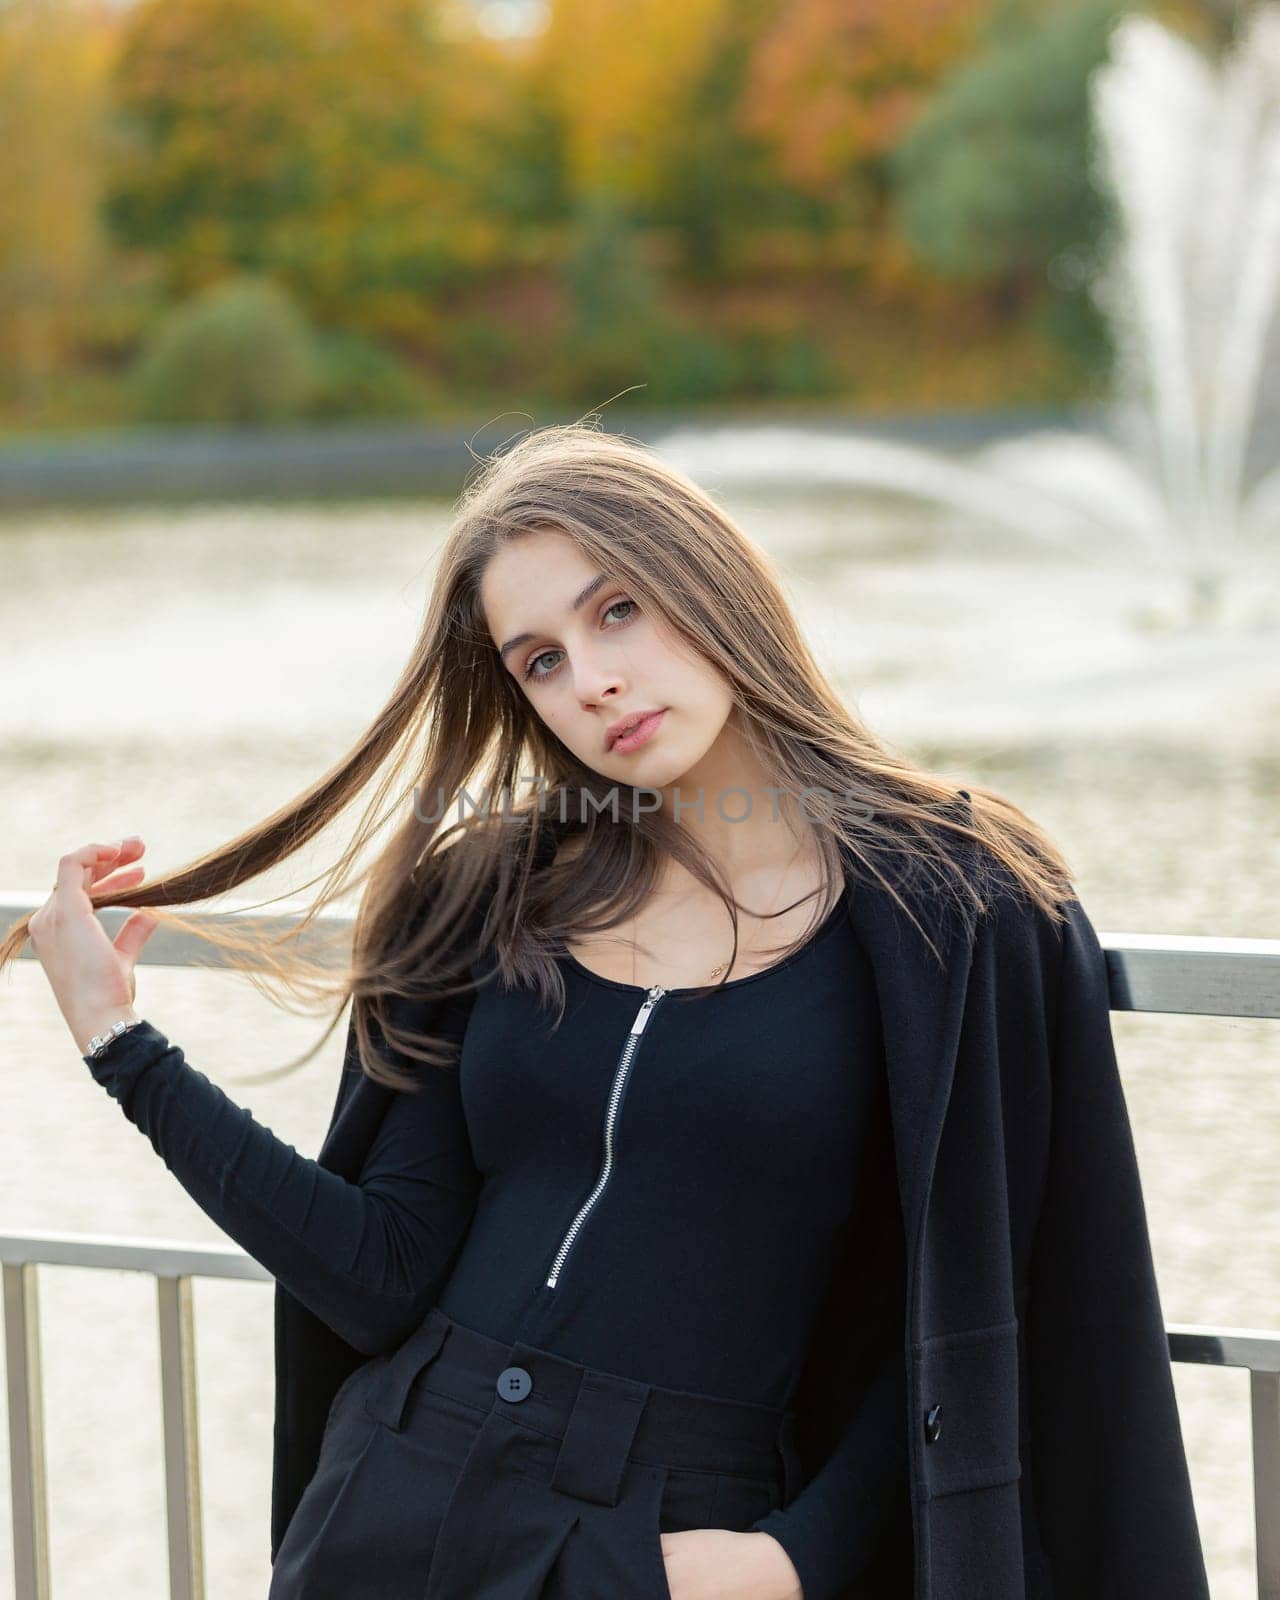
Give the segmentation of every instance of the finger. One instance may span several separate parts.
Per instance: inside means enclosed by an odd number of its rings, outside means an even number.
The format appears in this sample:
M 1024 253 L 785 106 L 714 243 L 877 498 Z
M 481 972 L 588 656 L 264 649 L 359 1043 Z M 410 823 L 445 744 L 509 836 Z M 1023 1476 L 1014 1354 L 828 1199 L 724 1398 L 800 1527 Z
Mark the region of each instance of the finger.
M 54 891 L 55 896 L 61 891 L 71 898 L 77 891 L 85 894 L 101 866 L 102 870 L 107 870 L 114 866 L 117 852 L 117 845 L 89 844 L 60 857 Z
M 140 864 L 111 872 L 110 876 L 94 884 L 91 898 L 95 899 L 109 895 L 128 887 L 136 886 L 146 875 L 146 868 Z
M 158 919 L 143 910 L 138 910 L 126 919 L 113 942 L 113 947 L 128 964 L 132 966 L 158 923 Z
M 94 843 L 85 845 L 65 855 L 60 859 L 55 889 L 80 890 L 86 893 L 96 877 L 118 865 L 122 858 L 128 859 L 140 853 L 142 842 L 136 835 L 128 839 L 109 844 Z
M 110 871 L 120 869 L 133 862 L 145 851 L 145 845 L 139 836 L 134 835 L 105 848 L 107 853 L 99 857 L 92 869 L 95 879 Z

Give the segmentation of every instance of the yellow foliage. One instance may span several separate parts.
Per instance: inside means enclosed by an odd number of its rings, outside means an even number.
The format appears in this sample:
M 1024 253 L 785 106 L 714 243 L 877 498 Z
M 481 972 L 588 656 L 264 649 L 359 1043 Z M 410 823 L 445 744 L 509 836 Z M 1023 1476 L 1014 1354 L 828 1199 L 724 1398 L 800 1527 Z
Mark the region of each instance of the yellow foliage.
M 245 267 L 270 272 L 294 291 L 317 319 L 393 334 L 430 319 L 406 315 L 406 299 L 431 297 L 438 282 L 498 253 L 484 203 L 494 142 L 520 107 L 511 85 L 517 69 L 485 40 L 460 33 L 453 13 L 444 31 L 425 0 L 141 0 L 130 19 L 116 84 L 118 104 L 131 136 L 112 172 L 119 229 L 127 240 L 163 255 L 170 293 L 181 296 L 218 274 Z
M 0 360 L 19 401 L 38 408 L 48 377 L 66 357 L 82 325 L 82 304 L 103 264 L 104 249 L 97 218 L 100 184 L 101 123 L 115 35 L 110 13 L 94 0 L 12 0 L 0 9 Z
M 561 118 L 570 187 L 579 191 L 605 187 L 642 199 L 652 198 L 663 163 L 680 128 L 685 98 L 715 43 L 717 28 L 733 0 L 552 0 L 548 23 L 538 42 L 531 71 Z

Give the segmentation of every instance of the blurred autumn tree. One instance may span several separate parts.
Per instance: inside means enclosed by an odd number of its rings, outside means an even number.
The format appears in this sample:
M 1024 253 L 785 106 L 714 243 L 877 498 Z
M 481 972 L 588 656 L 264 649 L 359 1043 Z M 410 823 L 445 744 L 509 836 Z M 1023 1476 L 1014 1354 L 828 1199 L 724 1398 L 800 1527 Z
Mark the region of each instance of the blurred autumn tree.
M 531 48 L 528 89 L 552 110 L 561 134 L 566 185 L 575 217 L 603 216 L 611 203 L 645 229 L 668 261 L 705 278 L 731 266 L 730 229 L 758 230 L 805 201 L 780 183 L 767 146 L 743 126 L 737 112 L 752 57 L 764 32 L 775 21 L 781 0 L 551 0 L 546 23 Z
M 943 277 L 989 288 L 993 306 L 1003 318 L 1030 317 L 1084 369 L 1102 376 L 1111 360 L 1110 335 L 1087 287 L 1108 247 L 1110 213 L 1090 174 L 1095 155 L 1090 94 L 1091 74 L 1109 57 L 1113 24 L 1125 13 L 1141 9 L 1176 30 L 1210 43 L 1221 22 L 1212 8 L 1175 0 L 997 0 L 973 55 L 958 66 L 889 158 L 903 229 L 921 260 Z
M 73 356 L 96 280 L 106 267 L 105 243 L 98 224 L 99 142 L 114 31 L 110 11 L 98 0 L 10 0 L 0 8 L 0 389 L 21 414 L 35 416 L 44 408 L 50 379 Z
M 719 20 L 733 0 L 553 0 L 545 27 L 537 37 L 530 61 L 530 77 L 553 107 L 561 127 L 567 183 L 576 196 L 607 188 L 626 202 L 652 202 L 656 197 L 668 147 L 681 138 L 686 100 L 715 43 Z
M 1101 220 L 1087 174 L 1084 82 L 1099 53 L 1104 0 L 627 0 L 543 0 L 544 27 L 526 36 L 489 37 L 469 0 L 0 0 L 0 415 L 28 421 L 120 413 L 120 372 L 169 309 L 246 273 L 280 283 L 312 327 L 322 375 L 308 415 L 404 414 L 519 391 L 595 401 L 602 386 L 642 385 L 645 400 L 820 393 L 842 383 L 866 396 L 927 394 L 939 365 L 930 330 L 956 325 L 970 372 L 1000 329 L 1014 352 L 1030 318 L 1052 320 L 1078 350 L 1091 338 L 1081 276 Z M 1130 0 L 1219 41 L 1233 12 L 1232 0 Z M 1001 346 L 972 393 L 998 394 L 1008 366 Z M 881 342 L 880 368 L 868 354 L 867 329 Z
M 942 275 L 990 287 L 998 307 L 1012 315 L 1038 305 L 1056 290 L 1062 301 L 1046 321 L 1068 342 L 1094 347 L 1105 333 L 1085 294 L 1086 273 L 1105 240 L 1106 209 L 1089 175 L 1092 142 L 1089 76 L 1107 58 L 1111 28 L 1122 10 L 1121 0 L 1002 0 L 982 48 L 951 76 L 890 159 L 904 229 L 921 258 Z
M 507 258 L 511 231 L 523 219 L 525 188 L 511 179 L 513 162 L 527 176 L 547 167 L 548 130 L 516 83 L 520 62 L 493 42 L 458 27 L 452 9 L 426 0 L 141 0 L 129 17 L 116 77 L 117 133 L 107 212 L 116 237 L 130 247 L 152 250 L 163 263 L 166 291 L 179 298 L 233 271 L 263 271 L 290 287 L 318 322 L 429 343 L 444 312 L 432 294 L 469 280 Z M 555 200 L 545 176 L 532 192 Z
M 684 270 L 705 281 L 731 274 L 750 258 L 748 240 L 775 228 L 806 229 L 813 226 L 824 208 L 821 199 L 782 180 L 775 155 L 765 135 L 751 128 L 745 105 L 756 54 L 776 27 L 780 0 L 736 0 L 720 9 L 700 70 L 692 77 L 679 122 L 674 124 L 659 153 L 658 192 L 650 212 L 655 223 L 668 226 L 682 243 Z
M 888 236 L 890 194 L 885 158 L 941 80 L 969 50 L 990 7 L 985 0 L 831 0 L 795 0 L 779 8 L 754 52 L 740 110 L 744 127 L 770 144 L 782 182 L 825 203 L 816 225 L 850 224 L 869 240 L 870 265 L 875 266 L 874 251 Z

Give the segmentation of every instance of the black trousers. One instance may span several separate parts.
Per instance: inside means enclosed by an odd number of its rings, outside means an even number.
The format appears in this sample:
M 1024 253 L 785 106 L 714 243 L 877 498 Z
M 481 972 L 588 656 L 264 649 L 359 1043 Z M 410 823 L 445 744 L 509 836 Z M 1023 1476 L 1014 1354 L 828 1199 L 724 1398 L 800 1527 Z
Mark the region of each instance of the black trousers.
M 788 1504 L 801 1487 L 793 1412 L 662 1388 L 588 1367 L 518 1342 L 507 1346 L 460 1325 L 436 1308 L 398 1351 L 359 1366 L 335 1395 L 315 1473 L 296 1508 L 274 1562 L 269 1600 L 671 1600 L 659 1533 L 705 1527 L 743 1531 L 771 1509 Z

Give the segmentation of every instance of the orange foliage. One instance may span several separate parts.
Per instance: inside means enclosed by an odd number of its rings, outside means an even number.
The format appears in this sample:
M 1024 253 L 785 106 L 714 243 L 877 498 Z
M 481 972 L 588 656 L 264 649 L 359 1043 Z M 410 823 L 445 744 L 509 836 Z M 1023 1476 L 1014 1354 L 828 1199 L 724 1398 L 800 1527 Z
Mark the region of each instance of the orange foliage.
M 827 197 L 847 180 L 850 170 L 883 154 L 897 140 L 931 88 L 972 48 L 978 25 L 985 19 L 989 7 L 980 0 L 796 0 L 784 8 L 755 53 L 741 108 L 744 129 L 768 141 L 787 181 L 818 196 Z

